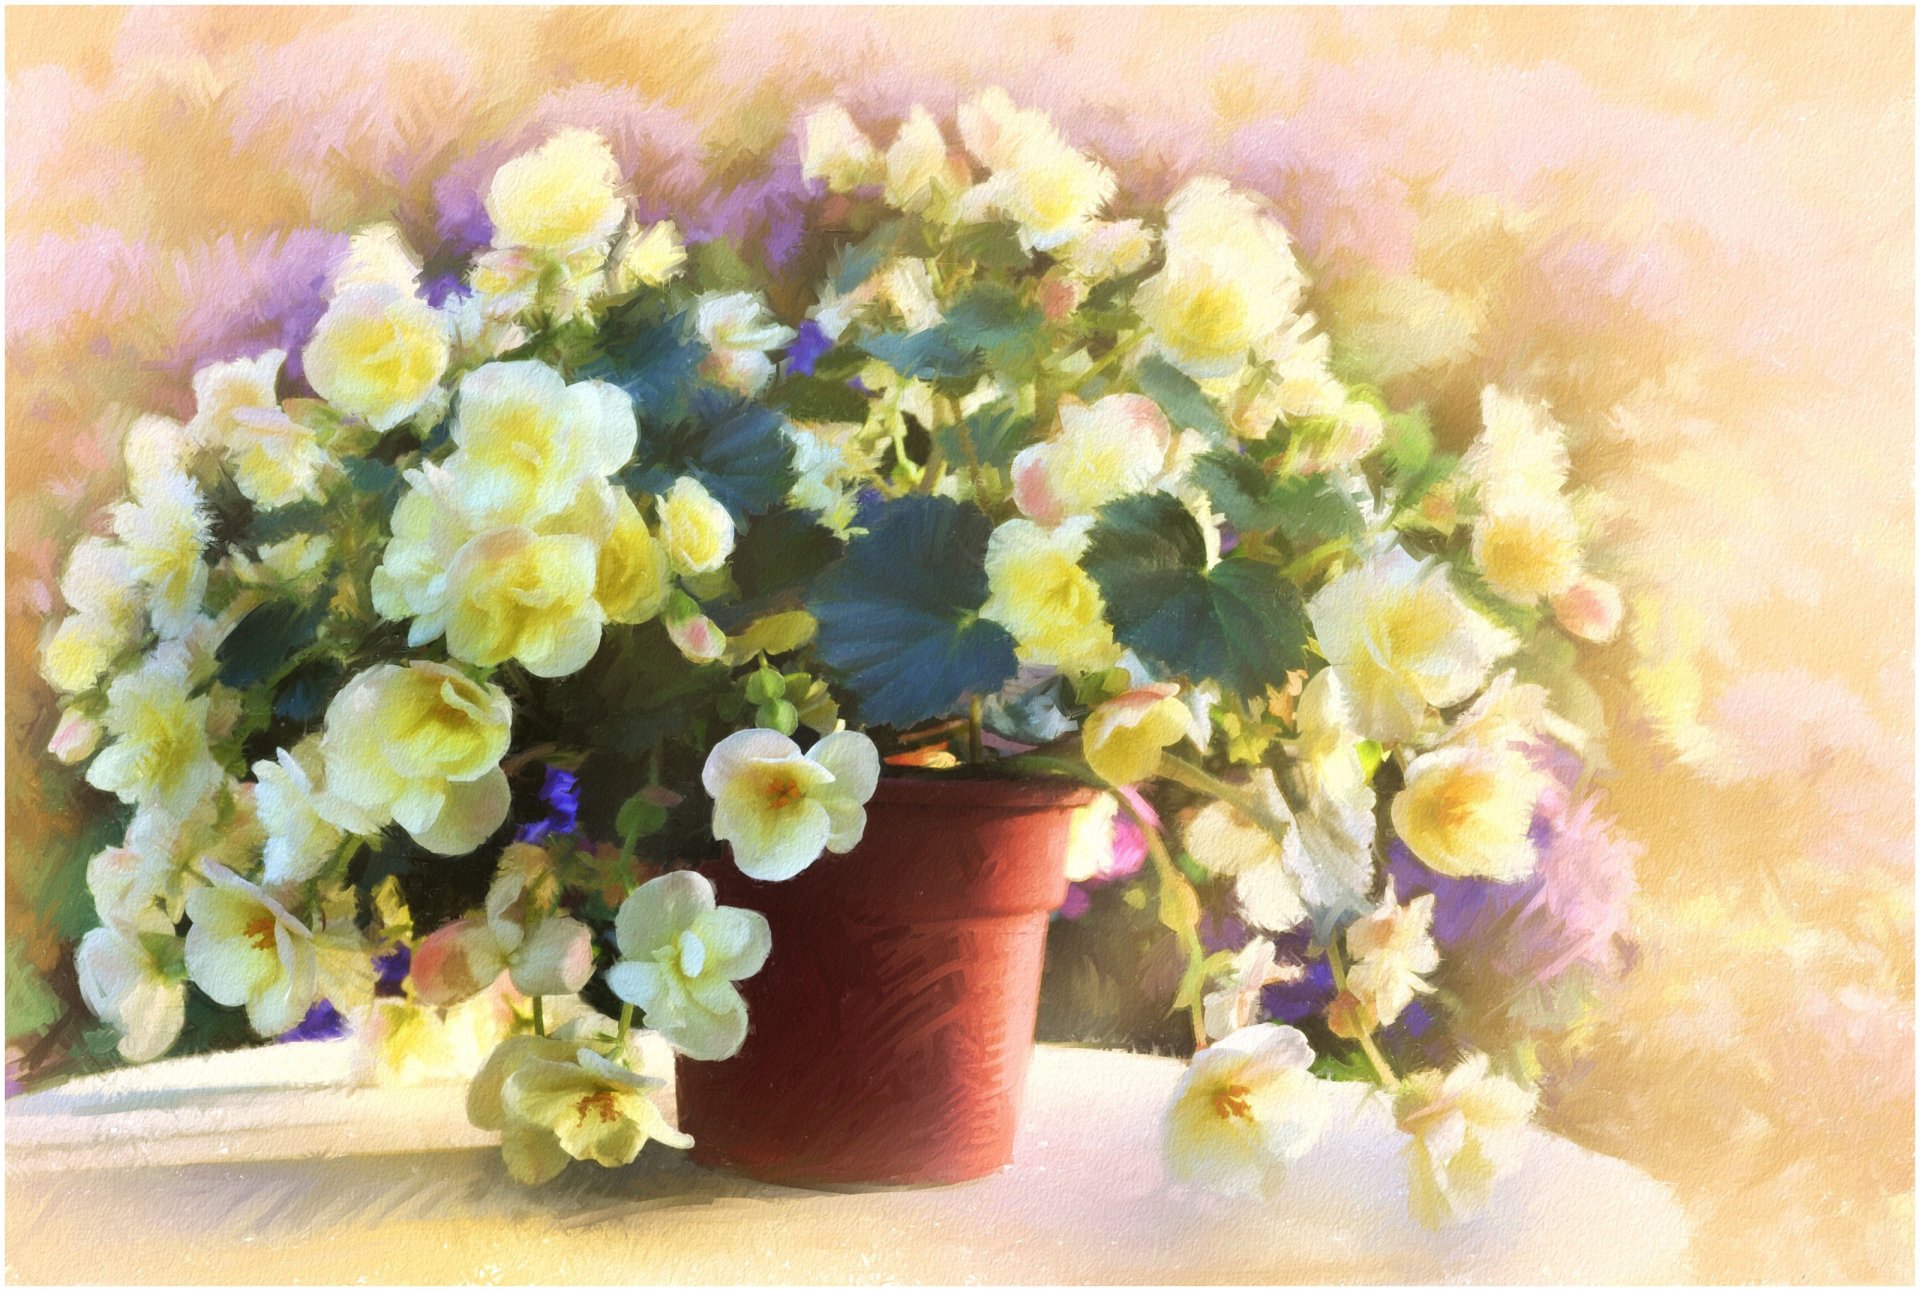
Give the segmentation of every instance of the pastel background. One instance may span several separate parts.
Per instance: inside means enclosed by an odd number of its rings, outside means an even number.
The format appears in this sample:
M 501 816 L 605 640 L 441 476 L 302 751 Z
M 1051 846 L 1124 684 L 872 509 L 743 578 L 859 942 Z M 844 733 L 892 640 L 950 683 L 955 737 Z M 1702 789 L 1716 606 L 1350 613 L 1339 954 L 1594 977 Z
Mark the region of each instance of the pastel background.
M 1637 962 L 1595 1033 L 1553 1128 L 1673 1182 L 1697 1223 L 1696 1271 L 1710 1281 L 1913 1279 L 1913 15 L 1902 10 L 988 10 L 8 9 L 6 48 L 7 941 L 9 1036 L 52 1007 L 29 967 L 59 983 L 66 936 L 85 921 L 41 858 L 88 823 L 35 767 L 54 716 L 33 663 L 63 544 L 118 487 L 117 437 L 134 410 L 190 411 L 189 375 L 200 361 L 302 340 L 349 229 L 393 214 L 422 247 L 460 248 L 494 165 L 563 123 L 592 126 L 610 137 L 648 215 L 673 214 L 692 232 L 776 238 L 800 187 L 792 114 L 835 94 L 869 122 L 924 101 L 938 116 L 987 83 L 1045 110 L 1148 199 L 1208 170 L 1275 196 L 1315 275 L 1314 305 L 1405 401 L 1426 400 L 1457 439 L 1473 429 L 1476 391 L 1489 380 L 1547 397 L 1577 434 L 1576 470 L 1611 500 L 1604 551 L 1630 598 L 1628 636 L 1592 657 L 1589 678 L 1610 711 L 1613 806 L 1640 841 Z

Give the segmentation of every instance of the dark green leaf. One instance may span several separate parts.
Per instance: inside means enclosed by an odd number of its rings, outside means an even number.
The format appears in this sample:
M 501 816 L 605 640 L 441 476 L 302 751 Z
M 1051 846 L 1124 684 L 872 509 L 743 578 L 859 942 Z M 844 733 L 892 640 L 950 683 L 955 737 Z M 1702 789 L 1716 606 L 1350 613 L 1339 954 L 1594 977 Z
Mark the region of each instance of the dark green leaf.
M 658 620 L 637 626 L 608 628 L 599 651 L 583 671 L 550 684 L 550 706 L 559 716 L 571 741 L 587 746 L 604 746 L 629 758 L 640 758 L 670 738 L 684 735 L 721 695 L 731 692 L 730 670 L 722 663 L 694 664 L 685 659 L 667 636 L 664 626 Z
M 1163 493 L 1125 497 L 1102 508 L 1083 564 L 1101 590 L 1117 640 L 1150 661 L 1194 679 L 1217 678 L 1245 695 L 1257 695 L 1304 662 L 1305 615 L 1296 590 L 1270 564 L 1230 554 L 1208 570 L 1204 538 L 1195 519 L 1177 499 Z
M 1026 443 L 1034 425 L 1034 418 L 1005 401 L 996 401 L 978 409 L 958 424 L 942 426 L 934 434 L 951 470 L 964 470 L 976 466 L 1006 471 L 1017 453 Z
M 1138 364 L 1135 376 L 1141 391 L 1161 407 L 1176 429 L 1195 429 L 1219 444 L 1232 440 L 1232 432 L 1213 403 L 1192 379 L 1158 356 L 1150 356 Z
M 1044 317 L 1038 307 L 1025 301 L 1014 288 L 990 281 L 974 284 L 948 307 L 944 329 L 956 346 L 981 353 L 995 370 L 1018 375 L 1030 371 L 1044 350 Z
M 846 380 L 816 376 L 795 376 L 782 382 L 775 393 L 777 401 L 791 420 L 798 422 L 864 422 L 869 408 L 869 399 L 851 386 Z
M 969 695 L 993 693 L 1017 671 L 1013 640 L 1002 627 L 978 616 L 989 592 L 983 559 L 992 523 L 978 508 L 939 497 L 917 495 L 865 508 L 859 521 L 868 531 L 850 542 L 845 556 L 819 579 L 810 608 L 819 623 L 819 653 L 843 676 L 866 723 L 906 725 L 954 711 Z
M 782 608 L 799 608 L 800 592 L 844 551 L 844 544 L 806 512 L 784 508 L 757 519 L 751 528 L 741 533 L 729 565 L 738 595 L 725 604 L 711 604 L 705 607 L 724 632 L 733 633 L 768 612 Z
M 698 367 L 708 352 L 693 335 L 689 315 L 666 313 L 654 301 L 641 300 L 609 317 L 602 332 L 602 356 L 580 368 L 583 376 L 607 380 L 625 390 L 633 399 L 642 424 L 677 418 L 698 379 Z
M 221 683 L 243 690 L 268 679 L 301 650 L 313 643 L 315 635 L 328 610 L 324 602 L 307 605 L 286 601 L 271 601 L 247 613 L 216 651 Z
M 621 479 L 633 488 L 657 495 L 665 493 L 677 478 L 691 475 L 728 509 L 743 529 L 747 520 L 781 505 L 796 479 L 792 463 L 792 446 L 782 431 L 782 417 L 772 409 L 709 385 L 694 390 L 683 417 L 664 426 L 643 419 L 635 462 L 622 472 Z
M 890 366 L 904 377 L 930 380 L 966 377 L 979 369 L 979 363 L 972 350 L 957 343 L 943 327 L 912 333 L 885 333 L 861 339 L 859 348 Z

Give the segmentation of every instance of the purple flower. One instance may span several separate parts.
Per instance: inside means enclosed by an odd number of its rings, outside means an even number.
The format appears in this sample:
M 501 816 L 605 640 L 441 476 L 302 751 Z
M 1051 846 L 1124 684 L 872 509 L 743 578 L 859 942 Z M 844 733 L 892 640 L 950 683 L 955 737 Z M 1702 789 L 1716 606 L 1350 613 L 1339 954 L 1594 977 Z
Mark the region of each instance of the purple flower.
M 817 361 L 834 348 L 834 342 L 815 319 L 806 319 L 799 326 L 796 338 L 788 350 L 786 357 L 790 372 L 801 375 L 812 375 Z
M 1304 930 L 1271 935 L 1276 949 L 1275 963 L 1278 968 L 1299 967 L 1302 974 L 1293 980 L 1268 986 L 1262 993 L 1262 1005 L 1272 1020 L 1294 1024 L 1323 1012 L 1335 995 L 1330 965 L 1324 957 L 1309 958 L 1310 934 Z M 1223 950 L 1238 951 L 1259 934 L 1233 915 L 1208 914 L 1203 917 L 1199 930 L 1203 949 L 1210 955 Z
M 374 964 L 376 971 L 375 996 L 395 997 L 404 995 L 404 982 L 410 970 L 411 952 L 410 947 L 404 943 L 400 943 L 374 959 Z
M 300 1024 L 276 1038 L 281 1043 L 301 1041 L 337 1039 L 345 1035 L 348 1029 L 345 1017 L 327 1000 L 320 1000 L 311 1006 Z
M 539 795 L 550 811 L 545 818 L 522 826 L 516 833 L 516 842 L 538 842 L 550 834 L 570 835 L 576 832 L 579 802 L 577 776 L 557 766 L 546 765 L 545 779 Z

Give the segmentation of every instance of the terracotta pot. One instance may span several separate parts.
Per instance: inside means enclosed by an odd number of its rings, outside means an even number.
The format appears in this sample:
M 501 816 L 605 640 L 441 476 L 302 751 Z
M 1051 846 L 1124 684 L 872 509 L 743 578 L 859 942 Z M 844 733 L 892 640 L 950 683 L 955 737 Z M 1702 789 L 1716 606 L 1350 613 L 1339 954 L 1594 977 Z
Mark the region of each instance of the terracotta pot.
M 845 857 L 826 856 L 786 883 L 747 880 L 727 859 L 711 872 L 721 903 L 762 911 L 772 926 L 772 952 L 762 972 L 741 983 L 752 1028 L 739 1055 L 722 1062 L 678 1061 L 679 1125 L 695 1138 L 694 1160 L 778 1182 L 827 1184 L 951 1182 L 984 1175 L 1008 1164 L 1032 1044 L 1048 917 L 1065 897 L 1064 856 L 1072 811 L 1094 796 L 1084 788 L 1054 781 L 944 781 L 883 779 L 870 803 L 864 840 Z

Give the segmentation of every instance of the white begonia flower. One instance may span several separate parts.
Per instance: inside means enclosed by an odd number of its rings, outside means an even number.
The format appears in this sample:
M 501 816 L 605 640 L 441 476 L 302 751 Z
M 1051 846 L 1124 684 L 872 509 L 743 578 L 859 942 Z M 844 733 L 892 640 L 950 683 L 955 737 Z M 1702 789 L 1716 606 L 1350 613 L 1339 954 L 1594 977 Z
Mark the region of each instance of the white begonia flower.
M 184 471 L 158 472 L 136 485 L 133 499 L 113 507 L 112 524 L 134 579 L 147 591 L 149 617 L 156 632 L 166 639 L 185 633 L 199 612 L 211 571 L 202 554 L 211 538 L 211 520 L 197 484 Z
M 1562 628 L 1575 637 L 1594 643 L 1605 644 L 1617 638 L 1625 616 L 1624 600 L 1619 587 L 1612 583 L 1584 573 L 1573 585 L 1551 598 L 1551 607 L 1556 620 Z
M 1462 478 L 1474 485 L 1483 508 L 1492 510 L 1511 505 L 1525 505 L 1557 497 L 1567 482 L 1569 463 L 1565 428 L 1553 418 L 1547 406 L 1504 393 L 1495 386 L 1487 386 L 1481 394 L 1482 431 L 1462 456 L 1459 468 Z
M 445 633 L 449 655 L 469 663 L 489 667 L 515 658 L 535 677 L 561 677 L 582 669 L 599 647 L 605 615 L 595 595 L 598 555 L 594 543 L 575 535 L 538 535 L 522 525 L 490 530 L 467 543 L 446 571 Z
M 333 297 L 301 355 L 308 381 L 319 394 L 341 412 L 362 418 L 377 431 L 387 431 L 421 410 L 435 393 L 450 360 L 450 331 L 445 318 L 405 288 L 391 284 L 365 284 L 347 287 Z
M 553 1061 L 534 1056 L 521 1063 L 504 1084 L 501 1097 L 508 1116 L 502 1139 L 503 1156 L 513 1177 L 529 1185 L 552 1179 L 571 1158 L 614 1168 L 632 1162 L 650 1139 L 681 1150 L 692 1146 L 694 1140 L 668 1125 L 650 1095 L 665 1084 L 664 1080 L 637 1074 L 587 1048 L 578 1048 L 572 1061 Z
M 827 735 L 804 754 L 793 741 L 773 730 L 755 729 L 732 733 L 713 747 L 703 768 L 702 784 L 714 803 L 713 837 L 731 845 L 735 862 L 747 876 L 768 882 L 790 878 L 814 862 L 825 849 L 841 855 L 857 845 L 866 827 L 865 805 L 877 787 L 881 764 L 874 743 L 862 733 L 843 731 Z
M 1561 596 L 1575 585 L 1582 571 L 1582 534 L 1572 509 L 1557 495 L 1538 499 L 1504 502 L 1481 513 L 1474 521 L 1471 540 L 1472 558 L 1494 593 L 1520 606 L 1535 606 L 1541 599 Z
M 464 918 L 442 926 L 420 942 L 414 951 L 410 973 L 420 1000 L 439 1007 L 457 1004 L 490 987 L 505 971 L 516 989 L 528 996 L 570 996 L 585 986 L 593 971 L 592 932 L 585 923 L 558 912 L 556 886 L 549 857 L 543 849 L 528 843 L 512 843 L 505 851 L 487 895 L 482 918 Z
M 383 617 L 397 621 L 412 617 L 407 644 L 418 648 L 445 632 L 447 604 L 446 572 L 464 545 L 478 534 L 462 507 L 460 484 L 442 466 L 428 462 L 405 473 L 408 489 L 396 503 L 390 521 L 392 536 L 370 581 L 374 607 Z
M 59 582 L 62 596 L 72 611 L 42 646 L 42 673 L 56 689 L 71 693 L 90 688 L 120 655 L 136 646 L 141 634 L 143 608 L 140 585 L 127 549 L 118 543 L 95 535 L 81 539 L 70 555 Z
M 1276 967 L 1276 948 L 1272 940 L 1257 936 L 1235 954 L 1231 966 L 1218 988 L 1203 995 L 1203 1023 L 1208 1038 L 1218 1040 L 1260 1021 L 1261 994 L 1268 986 L 1299 979 L 1301 969 Z
M 1090 406 L 1069 397 L 1059 401 L 1059 427 L 1047 441 L 1021 449 L 1011 464 L 1014 500 L 1022 512 L 1034 521 L 1051 527 L 1070 517 L 1092 515 L 1108 501 L 1156 487 L 1170 471 L 1174 442 L 1172 427 L 1158 405 L 1141 394 L 1116 394 L 1101 398 Z
M 1222 179 L 1205 177 L 1189 181 L 1168 204 L 1163 267 L 1140 287 L 1134 302 L 1160 353 L 1175 366 L 1197 379 L 1230 377 L 1244 368 L 1249 357 L 1271 338 L 1293 323 L 1305 282 L 1285 230 L 1252 195 L 1232 190 Z
M 62 711 L 54 733 L 47 746 L 48 751 L 62 764 L 73 765 L 85 760 L 97 749 L 104 729 L 97 720 L 76 709 L 69 708 Z
M 830 192 L 845 193 L 876 181 L 882 172 L 880 155 L 872 142 L 840 103 L 828 103 L 811 111 L 803 121 L 802 177 L 808 181 L 822 180 Z
M 766 351 L 782 348 L 793 341 L 798 333 L 773 319 L 762 297 L 752 292 L 712 293 L 701 297 L 695 312 L 695 328 L 700 340 L 710 351 L 701 364 L 701 372 L 716 383 L 750 397 L 759 394 L 773 377 L 774 365 Z
M 616 623 L 639 623 L 651 620 L 662 611 L 672 590 L 670 561 L 665 545 L 652 533 L 631 497 L 623 490 L 614 490 L 615 519 L 606 541 L 599 547 L 595 570 L 594 595 L 608 621 Z
M 1474 1054 L 1443 1075 L 1435 1070 L 1416 1071 L 1403 1079 L 1393 1099 L 1397 1126 L 1414 1139 L 1409 1154 L 1410 1210 L 1421 1223 L 1435 1228 L 1484 1206 L 1496 1180 L 1516 1167 L 1525 1145 L 1525 1129 L 1536 1102 L 1536 1094 L 1506 1078 L 1489 1075 L 1489 1060 L 1484 1054 Z
M 1332 1113 L 1328 1087 L 1310 1074 L 1313 1053 L 1305 1037 L 1291 1026 L 1265 1025 L 1242 1028 L 1198 1053 L 1177 1086 L 1164 1121 L 1163 1156 L 1173 1179 L 1219 1193 L 1256 1194 L 1273 1190 L 1287 1161 L 1296 1160 L 1315 1144 Z
M 109 688 L 103 725 L 111 743 L 95 757 L 85 773 L 88 783 L 127 802 L 147 806 L 178 819 L 192 812 L 222 781 L 222 771 L 209 750 L 207 732 L 209 698 L 193 696 L 184 651 L 163 647 L 135 669 L 118 676 Z
M 497 248 L 524 247 L 559 256 L 599 246 L 610 239 L 626 218 L 626 206 L 619 194 L 621 175 L 609 144 L 595 132 L 571 128 L 559 132 L 542 145 L 503 164 L 493 175 L 484 204 L 494 228 L 493 245 Z
M 295 585 L 304 584 L 321 570 L 333 550 L 333 539 L 327 535 L 296 534 L 277 542 L 263 544 L 259 549 L 259 565 L 276 580 Z
M 1134 273 L 1146 265 L 1152 254 L 1155 244 L 1155 234 L 1138 219 L 1116 221 L 1096 221 L 1091 223 L 1070 242 L 1059 248 L 1058 255 L 1072 273 L 1089 282 L 1097 282 Z
M 664 220 L 653 224 L 642 233 L 637 228 L 631 231 L 617 251 L 614 270 L 616 290 L 630 290 L 638 286 L 659 287 L 678 277 L 687 262 L 688 252 L 675 221 Z
M 193 445 L 216 450 L 226 450 L 237 427 L 235 414 L 244 410 L 277 409 L 280 405 L 277 393 L 278 378 L 286 356 L 285 350 L 271 349 L 255 357 L 208 364 L 197 371 L 191 381 L 196 401 L 195 415 L 185 426 L 186 439 Z
M 874 277 L 879 285 L 879 296 L 900 318 L 902 326 L 909 332 L 925 331 L 939 326 L 944 319 L 934 288 L 927 260 L 917 257 L 901 257 L 891 261 Z
M 690 476 L 679 478 L 657 502 L 662 541 L 673 570 L 684 577 L 717 571 L 732 553 L 735 542 L 735 525 L 727 508 L 712 496 L 700 481 Z
M 323 762 L 318 736 L 308 736 L 290 750 L 278 749 L 275 760 L 254 762 L 252 769 L 256 783 L 254 798 L 258 817 L 268 834 L 263 856 L 265 882 L 270 885 L 305 882 L 320 873 L 338 852 L 345 834 L 321 814 Z
M 559 372 L 535 359 L 488 363 L 461 378 L 451 436 L 457 450 L 444 463 L 460 511 L 475 530 L 501 525 L 534 525 L 573 506 L 584 484 L 603 480 L 629 462 L 637 442 L 637 425 L 630 395 L 597 379 L 568 385 Z
M 312 428 L 299 423 L 278 407 L 236 409 L 230 414 L 232 425 L 226 440 L 226 451 L 237 487 L 258 509 L 267 510 L 321 497 L 320 476 L 331 460 Z
M 1092 516 L 1071 517 L 1049 529 L 1027 519 L 1011 519 L 996 527 L 989 539 L 985 562 L 991 596 L 980 611 L 981 617 L 999 623 L 1013 635 L 1021 662 L 1087 672 L 1115 665 L 1122 651 L 1114 640 L 1099 587 L 1079 563 L 1091 540 Z
M 321 745 L 327 789 L 322 808 L 336 824 L 352 833 L 369 834 L 394 819 L 428 850 L 451 856 L 471 851 L 505 821 L 511 792 L 499 764 L 511 737 L 511 706 L 505 693 L 493 685 L 474 681 L 451 665 L 416 661 L 372 666 L 350 679 L 328 706 Z
M 693 871 L 674 871 L 649 881 L 627 897 L 616 916 L 615 931 L 621 958 L 606 974 L 607 985 L 618 997 L 642 1010 L 646 1023 L 680 1052 L 697 1060 L 724 1060 L 739 1051 L 747 1033 L 747 1010 L 734 982 L 752 976 L 762 968 L 772 945 L 767 919 L 755 911 L 717 906 L 711 882 Z
M 173 478 L 189 471 L 193 446 L 184 427 L 173 418 L 156 414 L 144 414 L 135 418 L 126 430 L 122 444 L 122 453 L 130 491 L 137 500 L 152 484 L 168 484 Z
M 885 201 L 902 211 L 923 212 L 938 220 L 950 216 L 955 201 L 971 179 L 965 162 L 951 153 L 939 127 L 923 106 L 914 105 L 885 155 Z
M 1252 820 L 1224 801 L 1214 800 L 1203 806 L 1186 825 L 1182 838 L 1188 854 L 1208 872 L 1234 878 L 1236 903 L 1251 924 L 1276 932 L 1288 930 L 1305 920 L 1309 912 L 1302 899 L 1299 873 L 1303 859 L 1297 840 L 1298 828 L 1269 768 L 1257 769 L 1243 791 L 1267 814 L 1264 823 Z M 1275 825 L 1283 829 L 1285 842 L 1275 836 Z
M 1438 968 L 1439 955 L 1431 934 L 1435 898 L 1432 893 L 1421 894 L 1402 906 L 1397 900 L 1391 874 L 1378 907 L 1348 926 L 1345 939 L 1351 963 L 1346 972 L 1346 988 L 1363 1011 L 1363 1023 L 1368 1029 L 1390 1026 L 1417 995 L 1433 991 L 1425 976 Z
M 1017 224 L 1021 245 L 1029 250 L 1050 251 L 1083 234 L 1117 188 L 1114 173 L 1064 142 L 1043 112 L 1017 109 L 1002 89 L 989 89 L 958 110 L 958 126 L 967 149 L 990 173 L 962 202 L 969 214 L 997 213 Z
M 1407 766 L 1404 785 L 1390 806 L 1394 830 L 1421 862 L 1438 873 L 1457 878 L 1472 877 L 1512 883 L 1530 876 L 1538 859 L 1531 828 L 1536 806 L 1551 780 L 1523 751 L 1510 745 L 1470 742 L 1444 746 L 1414 758 Z
M 821 524 L 844 538 L 857 515 L 859 484 L 872 463 L 869 456 L 855 444 L 863 429 L 861 423 L 786 423 L 782 431 L 791 446 L 796 480 L 788 499 L 797 507 L 813 512 Z
M 1338 675 L 1351 704 L 1357 733 L 1381 742 L 1410 740 L 1427 720 L 1429 707 L 1446 707 L 1466 700 L 1483 685 L 1494 663 L 1517 648 L 1517 639 L 1466 605 L 1453 588 L 1445 564 L 1418 561 L 1396 545 L 1326 584 L 1307 605 L 1321 652 Z
M 312 932 L 262 889 L 210 860 L 201 864 L 209 884 L 187 894 L 185 906 L 189 921 L 184 954 L 189 977 L 215 1002 L 229 1006 L 245 1006 L 251 1027 L 262 1037 L 278 1036 L 299 1024 L 316 997 L 316 961 Z
M 381 221 L 361 228 L 350 236 L 347 257 L 335 274 L 331 285 L 334 294 L 355 286 L 369 285 L 398 288 L 411 295 L 416 289 L 422 267 L 421 259 L 408 243 L 401 229 L 390 221 Z
M 191 868 L 204 857 L 230 867 L 251 865 L 266 840 L 257 819 L 251 785 L 229 782 L 227 794 L 211 796 L 182 820 L 145 805 L 136 811 L 119 846 L 106 848 L 89 859 L 86 870 L 86 885 L 103 922 L 137 923 L 157 911 L 170 927 L 183 916 L 185 894 L 201 881 Z
M 185 1021 L 186 985 L 155 953 L 155 946 L 177 944 L 172 924 L 155 910 L 130 923 L 113 922 L 85 933 L 75 953 L 75 969 L 83 999 L 94 1014 L 121 1034 L 116 1049 L 129 1062 L 145 1062 L 162 1056 L 178 1038 Z

